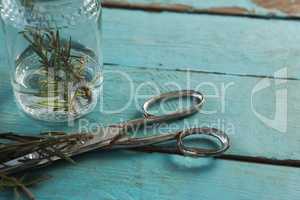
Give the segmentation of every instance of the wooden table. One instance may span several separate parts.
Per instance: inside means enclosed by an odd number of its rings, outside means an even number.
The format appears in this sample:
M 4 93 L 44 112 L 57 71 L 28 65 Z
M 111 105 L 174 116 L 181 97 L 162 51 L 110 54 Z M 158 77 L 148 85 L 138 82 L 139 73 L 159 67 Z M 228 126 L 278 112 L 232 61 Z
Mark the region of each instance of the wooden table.
M 130 102 L 122 112 L 104 113 L 98 109 L 84 118 L 91 129 L 98 123 L 105 125 L 137 117 L 138 113 L 134 100 L 128 99 L 128 92 L 138 92 L 146 97 L 157 93 L 149 83 L 155 83 L 160 92 L 175 90 L 178 85 L 183 89 L 200 89 L 207 97 L 204 111 L 215 111 L 210 114 L 200 113 L 190 118 L 186 122 L 223 128 L 230 133 L 232 147 L 222 159 L 198 159 L 154 153 L 141 153 L 129 151 L 95 152 L 76 158 L 76 166 L 62 161 L 42 171 L 54 177 L 32 189 L 38 199 L 47 200 L 86 200 L 105 199 L 109 200 L 170 199 L 194 200 L 205 199 L 239 199 L 298 200 L 300 196 L 300 149 L 299 121 L 300 117 L 300 69 L 300 5 L 299 1 L 277 0 L 273 1 L 253 0 L 218 0 L 128 0 L 116 1 L 104 0 L 103 21 L 105 75 L 103 99 L 99 105 L 107 110 L 119 108 Z M 29 118 L 16 108 L 9 80 L 9 74 L 5 59 L 3 40 L 0 40 L 0 132 L 14 131 L 21 133 L 35 133 L 52 130 L 76 131 L 80 125 L 78 121 L 71 127 L 64 125 L 52 125 L 38 122 Z M 0 192 L 0 199 L 13 199 L 12 193 Z M 133 81 L 132 86 L 123 75 L 115 71 L 120 71 L 130 76 Z M 182 128 L 185 122 L 178 122 L 176 128 Z

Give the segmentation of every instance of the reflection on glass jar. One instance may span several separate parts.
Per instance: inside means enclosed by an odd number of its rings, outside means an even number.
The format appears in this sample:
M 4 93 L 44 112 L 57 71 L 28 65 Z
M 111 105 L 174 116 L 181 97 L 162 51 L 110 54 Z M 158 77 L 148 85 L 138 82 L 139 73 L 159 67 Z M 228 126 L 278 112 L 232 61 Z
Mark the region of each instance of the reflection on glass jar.
M 11 76 L 15 97 L 21 109 L 34 118 L 46 121 L 59 122 L 72 120 L 80 117 L 92 111 L 96 105 L 100 94 L 103 79 L 102 74 L 103 62 L 101 48 L 101 4 L 99 0 L 1 0 L 2 7 L 1 13 L 9 57 L 9 63 L 11 66 Z

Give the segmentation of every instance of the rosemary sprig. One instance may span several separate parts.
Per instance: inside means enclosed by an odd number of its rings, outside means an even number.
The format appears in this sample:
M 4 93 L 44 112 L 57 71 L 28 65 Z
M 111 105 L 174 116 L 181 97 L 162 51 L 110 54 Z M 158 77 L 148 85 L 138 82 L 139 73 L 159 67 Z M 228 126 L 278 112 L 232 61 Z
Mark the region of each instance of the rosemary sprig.
M 25 170 L 40 166 L 39 163 L 44 160 L 47 160 L 47 165 L 51 163 L 52 158 L 58 157 L 74 164 L 74 160 L 71 159 L 69 155 L 74 149 L 79 148 L 89 140 L 94 137 L 90 134 L 77 134 L 67 135 L 63 132 L 49 132 L 34 136 L 19 135 L 12 133 L 4 133 L 0 134 L 0 189 L 12 189 L 14 192 L 17 199 L 20 195 L 20 192 L 25 195 L 28 199 L 33 200 L 35 199 L 34 194 L 27 188 L 50 178 L 47 176 L 41 176 L 37 177 L 24 175 L 20 178 L 16 177 L 14 173 L 24 173 Z M 11 161 L 15 162 L 14 164 L 10 163 Z M 17 166 L 17 170 L 13 167 Z
M 34 6 L 34 0 L 21 0 L 20 3 L 21 1 L 21 6 L 22 4 L 25 8 L 29 8 L 32 9 Z
M 76 101 L 80 98 L 86 99 L 89 104 L 92 98 L 92 93 L 90 87 L 86 84 L 85 75 L 87 60 L 84 56 L 78 55 L 73 55 L 72 50 L 72 39 L 66 40 L 61 39 L 59 30 L 43 30 L 28 28 L 21 32 L 20 33 L 27 42 L 28 42 L 31 49 L 37 56 L 44 76 L 39 81 L 39 94 L 36 96 L 43 97 L 57 97 L 54 99 L 48 99 L 37 104 L 37 106 L 51 108 L 55 111 L 56 110 L 70 111 L 76 114 Z M 78 84 L 82 84 L 79 87 Z M 73 89 L 74 91 L 69 91 Z
M 46 133 L 43 133 L 38 136 L 33 136 L 17 135 L 13 133 L 4 133 L 0 134 L 0 189 L 13 189 L 16 197 L 20 196 L 19 192 L 21 192 L 31 200 L 35 199 L 33 193 L 27 188 L 50 178 L 47 176 L 42 176 L 36 177 L 30 176 L 30 178 L 24 175 L 20 178 L 15 177 L 13 174 L 20 172 L 22 172 L 28 168 L 37 167 L 40 162 L 44 160 L 48 160 L 46 164 L 50 164 L 53 157 L 58 157 L 74 164 L 76 162 L 70 158 L 69 153 L 73 148 L 77 148 L 89 140 L 93 138 L 91 134 L 79 134 L 67 135 L 62 132 L 50 132 Z M 20 163 L 18 170 L 14 171 L 15 166 L 10 164 L 9 161 L 14 161 Z
M 19 199 L 20 195 L 19 191 L 20 192 L 22 192 L 27 198 L 31 200 L 35 200 L 36 199 L 34 195 L 29 189 L 28 187 L 30 187 L 37 184 L 50 178 L 50 176 L 40 176 L 36 177 L 30 176 L 30 179 L 29 176 L 24 175 L 20 178 L 17 178 L 12 176 L 8 176 L 2 173 L 0 173 L 0 188 L 1 190 L 10 188 L 14 190 L 15 195 L 16 199 Z
M 34 136 L 25 136 L 17 135 L 10 133 L 0 134 L 0 141 L 2 140 L 9 141 L 5 143 L 3 141 L 0 146 L 0 164 L 4 165 L 8 161 L 24 157 L 24 159 L 20 162 L 27 162 L 28 160 L 38 162 L 44 159 L 50 159 L 56 156 L 71 162 L 71 164 L 75 162 L 69 158 L 69 150 L 74 147 L 79 146 L 84 142 L 92 138 L 92 135 L 88 134 L 77 134 L 67 135 L 63 134 L 57 135 L 59 133 L 51 133 L 51 132 L 46 135 Z M 32 154 L 34 157 L 35 153 L 39 154 L 37 158 L 33 158 L 26 160 L 26 156 Z M 1 167 L 0 170 L 1 173 Z

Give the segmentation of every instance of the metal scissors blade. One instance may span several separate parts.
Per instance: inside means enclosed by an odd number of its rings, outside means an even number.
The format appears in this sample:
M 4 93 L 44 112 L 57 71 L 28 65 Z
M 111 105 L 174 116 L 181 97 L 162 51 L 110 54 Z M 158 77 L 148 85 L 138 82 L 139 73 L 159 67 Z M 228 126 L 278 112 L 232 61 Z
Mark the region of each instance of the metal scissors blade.
M 169 133 L 163 134 L 156 136 L 149 136 L 136 138 L 128 137 L 121 137 L 114 142 L 113 148 L 132 148 L 156 144 L 168 141 L 176 140 L 176 144 L 175 148 L 182 154 L 188 156 L 199 157 L 216 156 L 221 154 L 227 150 L 230 145 L 229 141 L 229 137 L 222 131 L 215 128 L 201 127 L 203 128 L 192 128 L 185 130 L 180 131 L 173 133 Z M 172 92 L 164 93 L 158 96 L 155 96 L 146 101 L 143 106 L 143 110 L 144 118 L 137 119 L 116 125 L 110 126 L 114 128 L 117 127 L 121 129 L 120 131 L 123 135 L 127 135 L 127 131 L 134 129 L 143 127 L 149 124 L 167 122 L 176 120 L 184 118 L 199 112 L 204 102 L 204 96 L 199 92 L 191 90 L 181 90 Z M 188 97 L 193 99 L 194 103 L 189 107 L 182 109 L 169 113 L 161 115 L 154 115 L 149 112 L 149 108 L 153 105 L 158 103 L 162 101 L 167 101 L 171 99 L 183 98 Z M 198 134 L 199 135 L 205 135 L 214 142 L 216 138 L 219 142 L 218 149 L 206 149 L 191 147 L 184 145 L 183 139 L 189 136 Z
M 76 133 L 70 136 L 82 135 L 90 137 L 91 139 L 79 141 L 67 144 L 71 146 L 66 146 L 66 142 L 60 142 L 60 144 L 56 146 L 47 146 L 43 148 L 50 151 L 54 148 L 58 149 L 62 149 L 62 153 L 68 156 L 73 156 L 94 150 L 122 148 L 134 148 L 152 145 L 170 141 L 175 141 L 176 145 L 173 147 L 181 153 L 179 154 L 196 157 L 211 156 L 216 156 L 226 151 L 230 145 L 228 136 L 220 130 L 213 128 L 201 127 L 203 128 L 193 128 L 172 133 L 168 133 L 155 136 L 137 137 L 129 137 L 127 133 L 132 130 L 140 128 L 150 124 L 167 122 L 183 118 L 194 114 L 200 110 L 204 102 L 204 96 L 199 92 L 191 90 L 181 90 L 183 91 L 178 91 L 166 93 L 151 98 L 145 102 L 142 108 L 144 116 L 143 118 L 133 120 L 123 123 L 111 125 L 101 129 L 95 134 L 86 133 L 88 134 Z M 49 164 L 56 160 L 63 159 L 61 156 L 53 156 L 42 158 L 41 153 L 37 151 L 37 146 L 32 151 L 20 157 L 17 157 L 4 163 L 1 161 L 0 172 L 8 173 L 13 173 L 30 168 Z M 178 110 L 174 112 L 161 115 L 154 115 L 149 112 L 149 108 L 153 105 L 162 101 L 166 101 L 177 98 L 186 98 L 186 97 L 194 100 L 192 105 L 186 108 Z M 191 147 L 184 145 L 183 139 L 194 134 L 207 135 L 214 143 L 216 138 L 219 141 L 218 148 L 212 149 L 207 149 Z M 30 165 L 26 165 L 31 158 L 34 161 L 38 160 L 38 162 L 34 162 Z M 41 138 L 42 142 L 48 138 Z M 43 156 L 48 154 L 42 151 Z M 26 160 L 25 164 L 22 160 Z M 55 139 L 61 139 L 59 137 Z

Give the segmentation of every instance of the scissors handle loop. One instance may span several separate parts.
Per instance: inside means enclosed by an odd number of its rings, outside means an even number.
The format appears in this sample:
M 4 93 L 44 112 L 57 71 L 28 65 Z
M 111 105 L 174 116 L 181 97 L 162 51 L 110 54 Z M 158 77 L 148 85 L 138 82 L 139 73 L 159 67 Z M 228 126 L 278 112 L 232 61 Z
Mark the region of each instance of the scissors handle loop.
M 114 141 L 114 148 L 132 148 L 156 144 L 172 140 L 176 140 L 177 146 L 175 150 L 181 154 L 189 156 L 198 157 L 216 156 L 226 151 L 230 147 L 229 141 L 229 137 L 225 133 L 220 130 L 213 128 L 202 127 L 200 128 L 193 128 L 175 133 L 172 133 L 155 136 L 136 138 L 121 138 L 120 140 Z M 189 116 L 198 112 L 201 108 L 204 102 L 204 96 L 199 92 L 191 90 L 181 90 L 172 92 L 164 93 L 158 96 L 155 96 L 146 101 L 143 106 L 143 110 L 144 118 L 133 120 L 116 126 L 123 129 L 125 134 L 129 130 L 130 130 L 136 127 L 140 128 L 141 127 L 149 124 L 165 122 L 175 120 Z M 179 99 L 181 98 L 192 98 L 193 102 L 191 106 L 186 108 L 162 115 L 155 115 L 149 112 L 150 107 L 155 104 L 173 99 Z M 195 134 L 208 136 L 211 141 L 216 142 L 212 139 L 218 139 L 218 148 L 212 149 L 207 149 L 201 148 L 191 147 L 184 145 L 183 139 L 187 137 Z
M 159 122 L 178 119 L 191 115 L 199 111 L 202 106 L 204 102 L 204 95 L 199 92 L 191 90 L 182 90 L 180 91 L 176 91 L 160 94 L 162 95 L 156 96 L 155 96 L 146 101 L 143 106 L 143 113 L 145 117 L 149 119 L 150 118 L 157 119 L 161 120 Z M 170 113 L 160 116 L 154 115 L 149 112 L 149 108 L 153 105 L 162 101 L 167 101 L 173 99 L 178 99 L 183 98 L 185 97 L 189 97 L 195 99 L 194 103 L 190 107 L 175 111 L 175 112 Z
M 144 116 L 145 117 L 137 119 L 128 121 L 124 123 L 111 125 L 111 127 L 117 127 L 121 128 L 125 130 L 131 130 L 135 128 L 140 128 L 146 125 L 157 123 L 161 123 L 170 121 L 175 120 L 189 116 L 194 114 L 200 110 L 204 102 L 204 95 L 199 92 L 191 90 L 182 90 L 180 91 L 176 91 L 160 94 L 162 95 L 152 97 L 146 101 L 142 107 L 142 111 Z M 153 105 L 158 103 L 162 101 L 167 101 L 173 99 L 179 99 L 181 98 L 191 98 L 194 100 L 192 105 L 189 107 L 185 108 L 169 113 L 162 115 L 155 115 L 151 113 L 150 114 L 149 108 Z
M 176 152 L 186 156 L 197 157 L 211 157 L 219 155 L 226 151 L 230 147 L 229 141 L 229 137 L 225 133 L 220 130 L 213 128 L 201 127 L 203 128 L 193 128 L 181 131 L 176 133 L 164 134 L 155 136 L 136 138 L 121 138 L 118 140 L 116 140 L 112 146 L 112 148 L 126 148 L 124 149 L 133 148 L 138 148 L 156 145 L 154 149 L 158 151 L 165 146 L 159 144 L 174 140 L 176 141 L 177 146 L 173 147 L 172 146 L 172 150 Z M 184 145 L 183 139 L 196 134 L 201 135 L 205 135 L 209 136 L 209 140 L 213 142 L 213 143 L 217 143 L 210 137 L 216 138 L 218 141 L 218 147 L 211 149 L 196 147 L 191 147 Z M 196 138 L 190 138 L 192 140 Z
M 181 154 L 188 156 L 195 157 L 205 157 L 216 156 L 221 154 L 227 150 L 230 146 L 229 142 L 229 138 L 225 133 L 218 129 L 212 128 L 203 127 L 201 128 L 193 128 L 180 132 L 177 139 L 177 147 Z M 192 147 L 185 146 L 183 143 L 183 139 L 186 137 L 195 134 L 201 134 L 216 138 L 219 142 L 220 143 L 219 148 L 213 149 L 207 149 Z

